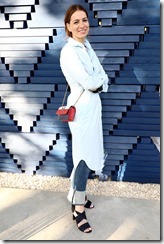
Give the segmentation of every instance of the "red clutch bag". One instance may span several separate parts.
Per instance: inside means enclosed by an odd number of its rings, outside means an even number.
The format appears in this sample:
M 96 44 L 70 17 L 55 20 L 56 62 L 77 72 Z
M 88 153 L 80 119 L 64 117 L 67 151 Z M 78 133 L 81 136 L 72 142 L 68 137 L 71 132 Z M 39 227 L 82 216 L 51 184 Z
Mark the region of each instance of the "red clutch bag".
M 75 106 L 74 106 L 69 107 L 71 108 L 61 107 L 56 111 L 56 115 L 57 114 L 60 121 L 65 122 L 69 122 L 73 121 L 75 116 L 76 110 Z

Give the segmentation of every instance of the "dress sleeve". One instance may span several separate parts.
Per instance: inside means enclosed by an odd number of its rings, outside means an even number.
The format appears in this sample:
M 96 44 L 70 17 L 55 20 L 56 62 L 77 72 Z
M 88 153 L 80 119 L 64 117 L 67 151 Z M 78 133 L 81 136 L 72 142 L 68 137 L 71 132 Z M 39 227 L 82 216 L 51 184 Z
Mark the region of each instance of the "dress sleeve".
M 76 81 L 85 89 L 90 90 L 95 90 L 99 87 L 102 86 L 107 79 L 106 74 L 101 72 L 101 73 L 90 75 L 87 72 L 84 67 L 75 50 L 73 47 L 68 47 L 70 48 L 63 48 L 61 52 L 60 59 L 60 65 L 63 73 L 67 81 L 69 81 L 69 79 L 73 79 L 71 80 Z
M 102 65 L 101 64 L 94 50 L 93 51 L 95 60 L 96 58 L 100 68 L 100 74 L 104 77 L 103 88 L 101 92 L 99 93 L 103 92 L 107 92 L 109 88 L 109 82 L 110 84 L 109 78 L 105 72 Z

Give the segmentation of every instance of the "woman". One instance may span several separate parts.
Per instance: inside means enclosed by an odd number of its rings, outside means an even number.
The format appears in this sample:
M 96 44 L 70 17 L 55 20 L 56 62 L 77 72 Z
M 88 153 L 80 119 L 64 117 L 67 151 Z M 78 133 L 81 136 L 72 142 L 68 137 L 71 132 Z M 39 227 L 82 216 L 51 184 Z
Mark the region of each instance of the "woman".
M 83 6 L 75 4 L 70 6 L 65 15 L 65 30 L 68 37 L 68 41 L 61 51 L 60 60 L 61 69 L 70 87 L 71 92 L 67 100 L 67 105 L 73 105 L 77 100 L 76 107 L 76 113 L 74 122 L 69 122 L 69 126 L 72 136 L 72 151 L 74 167 L 71 176 L 71 187 L 68 195 L 68 199 L 72 204 L 73 219 L 76 219 L 77 227 L 82 231 L 89 234 L 92 230 L 87 220 L 85 213 L 85 208 L 93 208 L 94 206 L 92 202 L 86 198 L 86 187 L 89 174 L 91 170 L 95 171 L 97 175 L 101 173 L 104 163 L 103 135 L 102 131 L 101 108 L 101 101 L 98 93 L 101 91 L 107 92 L 108 88 L 108 77 L 100 63 L 96 55 L 89 42 L 86 38 L 89 32 L 89 27 L 88 14 Z

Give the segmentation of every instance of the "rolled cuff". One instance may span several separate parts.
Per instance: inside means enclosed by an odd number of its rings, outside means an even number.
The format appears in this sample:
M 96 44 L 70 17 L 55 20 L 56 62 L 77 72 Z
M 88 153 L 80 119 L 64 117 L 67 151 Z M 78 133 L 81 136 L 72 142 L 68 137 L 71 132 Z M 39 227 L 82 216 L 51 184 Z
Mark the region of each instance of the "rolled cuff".
M 72 204 L 75 205 L 85 205 L 85 198 L 86 192 L 84 191 L 75 191 L 72 201 Z
M 71 187 L 67 196 L 68 201 L 70 202 L 74 205 L 85 205 L 85 204 L 86 198 L 85 200 L 86 192 L 84 191 L 79 191 L 75 190 Z

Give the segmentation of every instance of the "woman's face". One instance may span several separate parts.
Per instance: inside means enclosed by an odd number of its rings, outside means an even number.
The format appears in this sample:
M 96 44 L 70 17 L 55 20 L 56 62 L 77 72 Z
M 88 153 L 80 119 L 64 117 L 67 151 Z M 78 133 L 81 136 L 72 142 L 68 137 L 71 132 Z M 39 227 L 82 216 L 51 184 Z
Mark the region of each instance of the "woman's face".
M 85 12 L 80 10 L 78 10 L 72 14 L 71 19 L 69 25 L 67 22 L 67 26 L 68 30 L 72 33 L 72 38 L 79 42 L 84 43 L 85 39 L 88 34 L 89 30 L 89 22 L 87 16 Z

